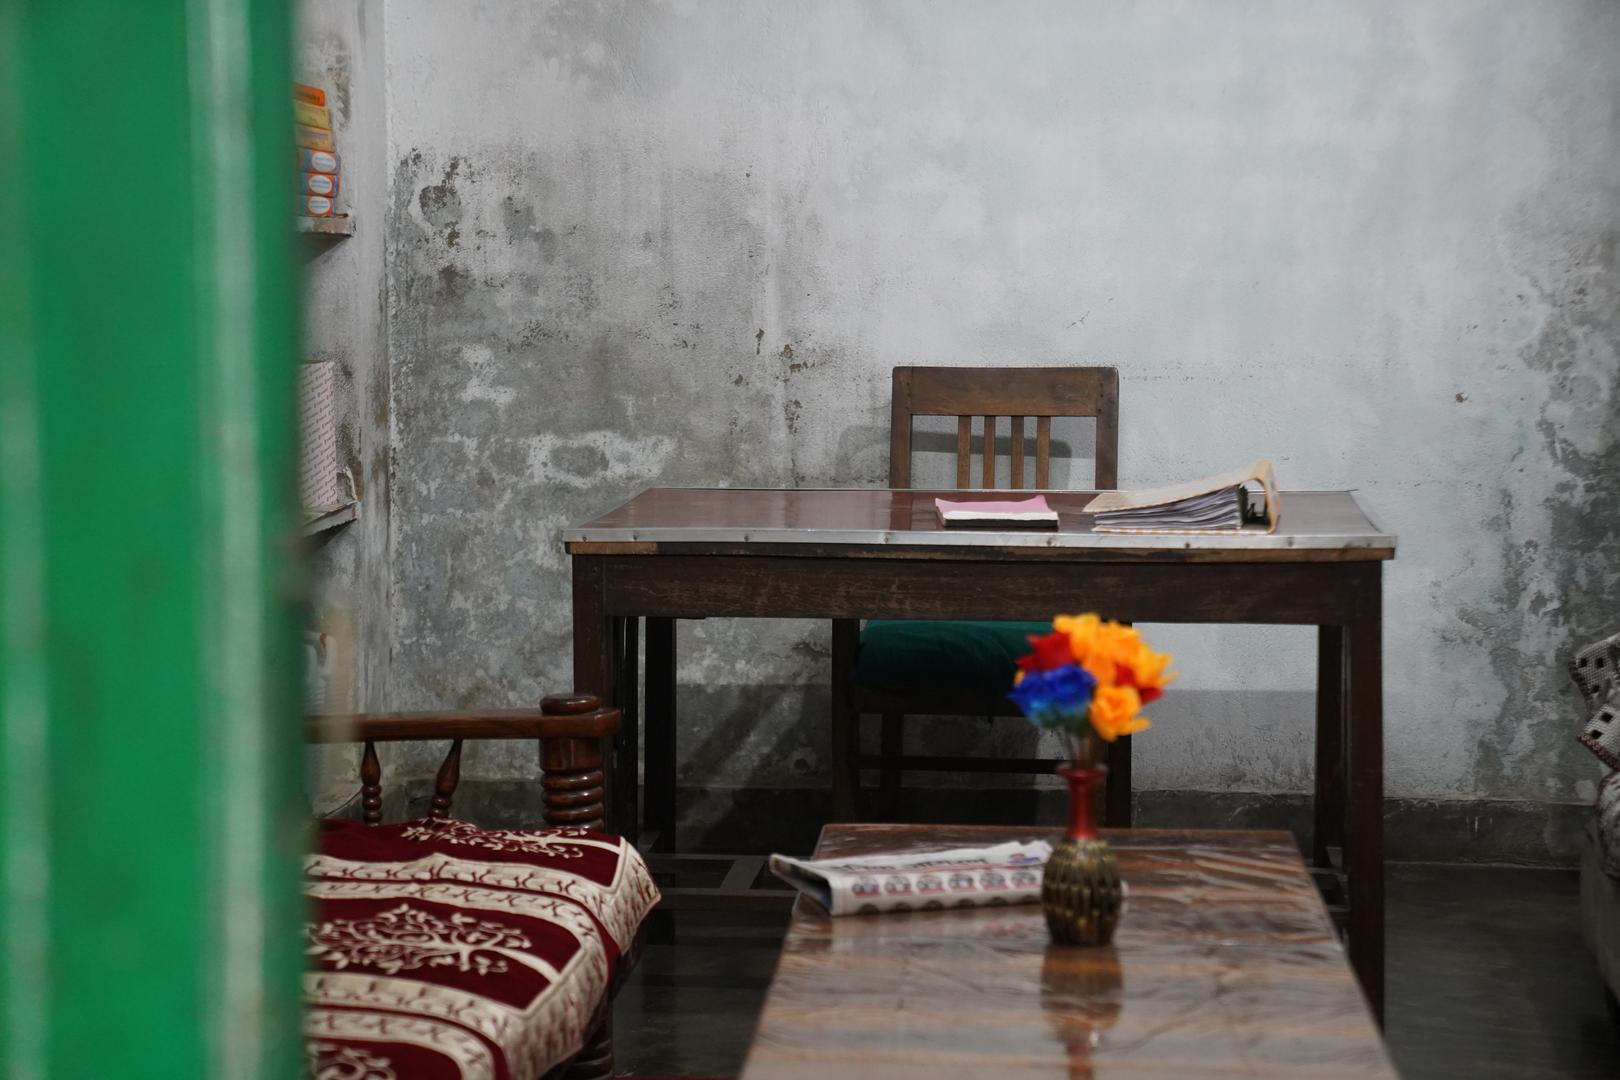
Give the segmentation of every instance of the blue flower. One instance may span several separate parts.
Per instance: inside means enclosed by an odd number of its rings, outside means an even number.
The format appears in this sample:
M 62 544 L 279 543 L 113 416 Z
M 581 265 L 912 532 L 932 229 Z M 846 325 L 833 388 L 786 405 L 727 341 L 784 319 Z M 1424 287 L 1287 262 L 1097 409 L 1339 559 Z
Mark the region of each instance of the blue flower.
M 1095 677 L 1077 664 L 1070 664 L 1050 670 L 1026 672 L 1009 696 L 1032 722 L 1042 728 L 1080 728 L 1085 722 L 1096 684 Z

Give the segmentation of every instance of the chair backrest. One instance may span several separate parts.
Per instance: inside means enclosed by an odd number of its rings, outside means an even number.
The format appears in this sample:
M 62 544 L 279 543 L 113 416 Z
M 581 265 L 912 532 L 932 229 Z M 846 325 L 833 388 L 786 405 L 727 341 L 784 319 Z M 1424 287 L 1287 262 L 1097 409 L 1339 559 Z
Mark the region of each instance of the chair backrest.
M 981 488 L 996 488 L 997 433 L 1001 416 L 1010 418 L 1011 488 L 1048 488 L 1052 418 L 1057 417 L 1095 419 L 1095 489 L 1117 488 L 1118 426 L 1118 371 L 1112 367 L 979 368 L 964 367 L 897 367 L 892 371 L 890 487 L 911 487 L 912 418 L 922 416 L 957 418 L 956 487 L 974 487 L 971 451 L 973 417 L 982 417 Z M 1033 483 L 1026 485 L 1026 418 L 1035 418 Z

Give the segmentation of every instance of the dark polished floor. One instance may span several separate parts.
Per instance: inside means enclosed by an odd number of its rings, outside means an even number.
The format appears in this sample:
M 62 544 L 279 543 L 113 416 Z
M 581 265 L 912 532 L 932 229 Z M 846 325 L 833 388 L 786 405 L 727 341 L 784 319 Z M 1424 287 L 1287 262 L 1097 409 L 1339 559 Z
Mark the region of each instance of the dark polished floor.
M 1577 910 L 1577 876 L 1571 871 L 1440 865 L 1392 865 L 1388 885 L 1388 1039 L 1396 1065 L 1408 1080 L 1427 1078 L 1620 1078 L 1620 1019 L 1609 1015 L 1597 969 L 1581 940 Z M 688 915 L 679 922 L 676 945 L 651 945 L 619 999 L 616 1026 L 619 1067 L 628 1075 L 678 1074 L 733 1078 L 739 1071 L 775 960 L 786 918 Z
M 1389 889 L 1387 1036 L 1396 1064 L 1407 1078 L 1466 1076 L 1476 1078 L 1620 1078 L 1620 1017 L 1611 1016 L 1599 971 L 1580 934 L 1577 872 L 1425 864 L 1392 867 Z

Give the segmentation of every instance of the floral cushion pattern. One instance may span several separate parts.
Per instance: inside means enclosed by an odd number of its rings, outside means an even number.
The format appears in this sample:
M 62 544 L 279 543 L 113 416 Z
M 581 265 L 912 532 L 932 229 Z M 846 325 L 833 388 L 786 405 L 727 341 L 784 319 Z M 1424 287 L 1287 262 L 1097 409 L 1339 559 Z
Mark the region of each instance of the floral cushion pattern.
M 392 826 L 367 826 L 351 821 L 321 822 L 318 852 L 307 858 L 305 890 L 314 908 L 306 926 L 305 1027 L 308 1075 L 319 1080 L 530 1080 L 579 1053 L 619 959 L 659 895 L 639 854 L 616 836 L 570 828 L 536 831 L 486 830 L 458 821 L 426 819 Z

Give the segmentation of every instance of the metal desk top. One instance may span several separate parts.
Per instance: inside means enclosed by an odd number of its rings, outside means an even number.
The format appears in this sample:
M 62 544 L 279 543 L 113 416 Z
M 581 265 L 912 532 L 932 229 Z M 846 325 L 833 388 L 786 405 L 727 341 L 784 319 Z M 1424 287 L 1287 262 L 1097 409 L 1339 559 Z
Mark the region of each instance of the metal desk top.
M 1322 558 L 1333 552 L 1352 559 L 1393 558 L 1397 536 L 1376 526 L 1349 491 L 1295 491 L 1279 493 L 1280 519 L 1276 532 L 1191 535 L 1135 535 L 1093 532 L 1091 515 L 1081 511 L 1096 492 L 1082 491 L 1008 492 L 865 489 L 651 488 L 611 511 L 563 532 L 563 540 L 573 554 L 605 553 L 622 544 L 625 553 L 648 553 L 651 546 L 674 544 L 793 544 L 949 548 L 953 547 L 1086 552 L 1173 553 L 1226 553 L 1225 558 L 1242 559 L 1245 552 L 1276 560 L 1296 551 L 1301 559 Z M 1042 493 L 1060 517 L 1058 528 L 946 527 L 938 521 L 933 499 L 1004 499 Z

